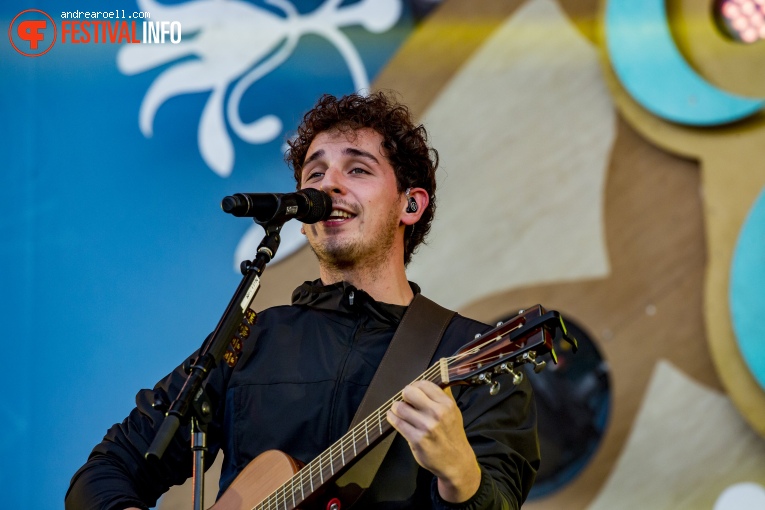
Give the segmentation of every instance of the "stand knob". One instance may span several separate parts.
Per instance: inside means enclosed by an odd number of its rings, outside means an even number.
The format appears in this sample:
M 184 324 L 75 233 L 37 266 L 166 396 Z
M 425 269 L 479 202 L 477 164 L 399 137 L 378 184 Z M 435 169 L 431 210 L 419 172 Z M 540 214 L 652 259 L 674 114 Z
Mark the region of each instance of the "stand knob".
M 168 403 L 163 395 L 159 392 L 154 392 L 154 399 L 152 404 L 152 408 L 162 413 L 166 413 L 169 407 L 169 403 Z

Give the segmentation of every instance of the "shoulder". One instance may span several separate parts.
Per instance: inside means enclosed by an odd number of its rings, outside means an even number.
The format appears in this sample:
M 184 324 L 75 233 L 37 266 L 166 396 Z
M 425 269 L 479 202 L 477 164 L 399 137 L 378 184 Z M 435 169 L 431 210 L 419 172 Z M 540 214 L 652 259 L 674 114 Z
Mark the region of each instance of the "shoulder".
M 452 345 L 456 348 L 466 343 L 477 334 L 481 334 L 491 329 L 488 325 L 476 320 L 463 316 L 456 312 L 451 312 L 454 313 L 443 336 L 441 343 L 442 349 L 445 344 Z M 422 309 L 434 312 L 440 309 L 451 310 L 429 298 L 425 294 L 420 294 L 420 298 L 425 298 L 423 301 Z M 418 292 L 420 287 L 415 287 Z
M 327 310 L 305 305 L 279 305 L 267 308 L 257 312 L 257 316 L 255 326 L 256 331 L 275 327 L 286 328 L 297 328 L 330 319 L 335 315 L 331 310 Z
M 299 342 L 313 329 L 323 322 L 312 310 L 307 307 L 291 305 L 278 305 L 258 311 L 251 328 L 243 339 L 243 349 L 242 359 L 237 363 L 240 367 L 256 352 L 268 351 L 272 349 L 279 350 Z
M 308 307 L 297 305 L 278 305 L 267 308 L 257 312 L 258 319 L 277 320 L 287 317 L 299 315 L 307 309 Z
M 492 328 L 492 326 L 482 322 L 462 315 L 456 312 L 455 315 L 450 323 L 449 328 L 452 328 L 468 330 L 474 330 L 482 333 Z
M 491 329 L 490 326 L 474 319 L 466 317 L 458 313 L 454 313 L 443 335 L 437 354 L 440 356 L 450 356 L 462 346 L 473 340 L 476 336 L 484 333 Z
M 450 322 L 443 338 L 455 341 L 461 340 L 458 346 L 466 343 L 473 339 L 478 334 L 482 334 L 492 328 L 490 326 L 479 321 L 461 315 L 457 312 Z
M 476 320 L 464 316 L 456 312 L 452 312 L 454 315 L 451 320 L 447 329 L 447 333 L 472 330 L 479 332 L 487 331 L 490 327 L 488 325 Z M 449 308 L 447 308 L 422 294 L 419 296 L 424 299 L 425 302 L 430 302 L 431 308 L 434 304 L 436 308 L 442 308 L 451 311 Z

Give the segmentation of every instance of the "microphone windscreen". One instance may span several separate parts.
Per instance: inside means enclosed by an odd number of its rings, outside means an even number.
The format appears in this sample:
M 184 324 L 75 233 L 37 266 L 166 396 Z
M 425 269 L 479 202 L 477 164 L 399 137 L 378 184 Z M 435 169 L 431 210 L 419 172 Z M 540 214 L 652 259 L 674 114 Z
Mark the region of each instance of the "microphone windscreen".
M 221 207 L 224 212 L 228 213 L 233 214 L 236 208 L 240 206 L 241 200 L 234 196 L 226 196 L 221 203 Z
M 307 197 L 309 205 L 309 211 L 300 219 L 303 223 L 310 224 L 328 219 L 331 214 L 332 208 L 332 201 L 330 196 L 325 192 L 312 188 L 306 188 L 298 191 Z

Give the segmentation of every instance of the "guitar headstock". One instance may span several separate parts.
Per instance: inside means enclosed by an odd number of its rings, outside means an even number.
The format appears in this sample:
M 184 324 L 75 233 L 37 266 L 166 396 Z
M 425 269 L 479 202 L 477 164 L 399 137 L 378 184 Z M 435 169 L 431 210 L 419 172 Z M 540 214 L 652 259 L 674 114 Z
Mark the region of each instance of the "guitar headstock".
M 539 358 L 549 353 L 553 362 L 558 363 L 553 345 L 556 340 L 563 340 L 571 344 L 575 352 L 577 348 L 576 340 L 568 335 L 563 319 L 557 311 L 547 311 L 539 304 L 528 309 L 520 310 L 519 314 L 466 344 L 448 361 L 448 384 L 492 384 L 491 393 L 495 394 L 499 388 L 498 382 L 492 380 L 492 375 L 511 374 L 515 385 L 522 381 L 523 375 L 517 368 L 527 363 L 534 365 L 535 372 L 541 371 L 547 363 Z

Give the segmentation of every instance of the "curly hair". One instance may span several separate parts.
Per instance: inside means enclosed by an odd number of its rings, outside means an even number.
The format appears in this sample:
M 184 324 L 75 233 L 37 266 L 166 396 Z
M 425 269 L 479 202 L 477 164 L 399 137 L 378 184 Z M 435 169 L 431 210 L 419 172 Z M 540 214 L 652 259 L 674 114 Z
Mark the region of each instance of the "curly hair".
M 310 144 L 319 133 L 335 130 L 352 132 L 364 128 L 371 128 L 383 137 L 382 146 L 395 173 L 399 194 L 408 188 L 418 187 L 426 190 L 430 198 L 429 204 L 416 224 L 406 227 L 404 261 L 407 266 L 414 252 L 429 233 L 436 206 L 435 194 L 436 184 L 435 172 L 438 165 L 438 152 L 428 145 L 428 135 L 423 125 L 414 125 L 408 108 L 391 95 L 380 91 L 369 95 L 352 94 L 340 98 L 327 94 L 323 95 L 309 112 L 305 114 L 295 137 L 288 141 L 289 147 L 285 155 L 285 160 L 293 170 L 296 183 L 300 187 L 302 167 Z

